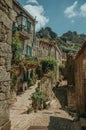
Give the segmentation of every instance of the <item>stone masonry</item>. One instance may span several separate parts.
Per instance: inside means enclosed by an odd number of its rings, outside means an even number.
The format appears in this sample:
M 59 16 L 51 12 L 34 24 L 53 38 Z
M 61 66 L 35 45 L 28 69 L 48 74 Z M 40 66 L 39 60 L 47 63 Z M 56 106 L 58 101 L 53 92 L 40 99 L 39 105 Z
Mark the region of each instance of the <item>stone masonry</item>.
M 10 90 L 10 76 L 11 60 L 12 55 L 11 50 L 12 34 L 12 21 L 11 17 L 12 5 L 12 0 L 0 0 L 0 130 L 10 130 L 9 112 L 9 106 Z
M 86 42 L 85 42 L 79 51 L 75 58 L 75 83 L 76 97 L 76 104 L 77 106 L 76 105 L 77 111 L 78 112 L 81 114 L 86 114 Z
M 74 59 L 74 55 L 72 54 L 68 54 L 67 57 L 67 65 L 66 66 L 67 70 L 67 74 L 68 88 L 67 94 L 68 100 L 68 108 L 74 110 L 76 110 L 76 101 L 75 98 L 76 100 L 75 87 L 75 78 L 74 74 L 75 68 L 74 69 L 75 64 Z

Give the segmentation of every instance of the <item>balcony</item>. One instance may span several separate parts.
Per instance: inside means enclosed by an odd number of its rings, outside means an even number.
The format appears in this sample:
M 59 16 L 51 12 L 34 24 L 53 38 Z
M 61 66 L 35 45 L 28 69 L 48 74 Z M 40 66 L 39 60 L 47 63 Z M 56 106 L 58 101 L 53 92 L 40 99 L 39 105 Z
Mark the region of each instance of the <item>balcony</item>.
M 13 33 L 16 33 L 14 32 L 19 31 L 20 36 L 26 39 L 29 39 L 30 38 L 32 33 L 31 30 L 31 24 L 27 18 L 23 13 L 20 13 L 16 18 L 16 23 L 14 23 L 13 28 Z

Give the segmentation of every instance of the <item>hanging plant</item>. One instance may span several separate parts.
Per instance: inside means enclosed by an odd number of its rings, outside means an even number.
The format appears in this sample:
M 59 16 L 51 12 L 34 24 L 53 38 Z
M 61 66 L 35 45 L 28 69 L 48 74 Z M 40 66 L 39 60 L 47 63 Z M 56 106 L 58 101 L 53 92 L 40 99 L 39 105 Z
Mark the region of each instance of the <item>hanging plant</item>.
M 12 68 L 11 71 L 11 89 L 16 89 L 17 81 L 18 81 L 16 69 L 14 68 Z
M 21 47 L 21 43 L 19 37 L 19 33 L 16 31 L 15 35 L 13 36 L 12 43 L 12 56 L 13 62 L 17 63 L 18 62 L 21 60 L 21 56 L 19 52 L 19 50 Z

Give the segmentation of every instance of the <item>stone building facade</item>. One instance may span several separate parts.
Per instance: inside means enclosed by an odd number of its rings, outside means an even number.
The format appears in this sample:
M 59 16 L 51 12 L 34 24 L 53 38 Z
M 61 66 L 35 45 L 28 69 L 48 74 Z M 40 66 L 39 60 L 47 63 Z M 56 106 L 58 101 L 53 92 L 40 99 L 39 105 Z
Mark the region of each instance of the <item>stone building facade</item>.
M 62 60 L 62 54 L 60 50 L 56 44 L 51 41 L 47 39 L 38 39 L 37 42 L 36 56 L 36 58 L 37 56 L 39 60 L 40 59 L 46 57 L 52 57 L 56 59 L 54 60 L 56 60 L 58 65 L 56 75 L 58 81 L 59 77 L 59 65 L 61 64 Z
M 12 12 L 12 0 L 0 0 L 0 130 L 10 130 L 9 112 L 9 107 L 10 91 L 10 76 L 11 60 L 12 55 L 11 51 L 12 35 L 12 14 L 11 16 Z
M 67 67 L 68 73 L 67 71 L 68 77 L 68 94 L 67 92 L 68 96 L 68 107 L 72 109 L 73 110 L 74 110 L 78 113 L 82 114 L 86 114 L 86 88 L 85 90 L 86 84 L 86 42 L 85 42 L 79 51 L 74 58 L 74 56 L 69 56 L 68 60 L 67 61 L 68 65 Z
M 74 110 L 76 110 L 76 102 L 75 98 L 76 100 L 75 87 L 75 74 L 74 76 L 75 72 L 75 67 L 74 54 L 68 54 L 67 57 L 66 71 L 66 73 L 67 77 L 66 75 L 67 79 L 68 91 L 67 90 L 68 104 L 68 108 Z
M 29 14 L 30 13 L 26 11 L 20 4 L 21 3 L 19 3 L 15 0 L 13 0 L 13 13 L 14 17 L 13 26 L 13 33 L 14 35 L 17 30 L 19 33 L 19 38 L 21 42 L 22 47 L 20 51 L 19 52 L 21 53 L 22 57 L 29 56 L 34 56 L 34 51 L 33 47 L 35 36 L 35 19 Z
M 81 114 L 86 114 L 86 42 L 85 42 L 81 49 L 79 51 L 75 58 L 75 84 L 76 98 L 76 106 L 77 112 L 79 112 Z
M 38 39 L 37 44 L 37 51 L 36 56 L 39 58 L 45 57 L 49 57 L 49 56 L 54 58 L 58 61 L 59 65 L 61 63 L 62 55 L 61 51 L 60 50 L 57 45 L 54 45 L 56 44 L 51 41 L 46 39 L 42 40 L 43 39 Z
M 12 9 L 13 7 L 12 14 L 13 20 L 12 29 L 12 33 L 13 35 L 11 36 L 15 37 L 16 33 L 18 33 L 18 38 L 20 42 L 21 46 L 22 47 L 17 50 L 17 51 L 19 54 L 20 57 L 19 60 L 20 63 L 20 59 L 23 63 L 23 59 L 25 59 L 29 57 L 33 57 L 35 54 L 34 45 L 35 39 L 34 41 L 35 37 L 35 19 L 19 4 L 21 3 L 19 3 L 15 0 L 13 0 Z M 25 91 L 25 90 L 27 87 L 27 83 L 28 82 L 24 81 L 24 77 L 28 74 L 26 73 L 29 73 L 29 71 L 25 73 L 23 69 L 21 70 L 20 70 L 19 66 L 19 62 L 18 64 L 18 65 L 16 65 L 15 60 L 12 56 L 12 68 L 16 67 L 15 68 L 15 69 L 21 71 L 21 72 L 18 72 L 21 74 L 17 74 L 17 81 L 16 90 L 14 89 L 12 89 L 11 94 L 12 99 L 11 97 L 12 103 L 14 99 L 15 101 L 16 99 L 16 91 Z

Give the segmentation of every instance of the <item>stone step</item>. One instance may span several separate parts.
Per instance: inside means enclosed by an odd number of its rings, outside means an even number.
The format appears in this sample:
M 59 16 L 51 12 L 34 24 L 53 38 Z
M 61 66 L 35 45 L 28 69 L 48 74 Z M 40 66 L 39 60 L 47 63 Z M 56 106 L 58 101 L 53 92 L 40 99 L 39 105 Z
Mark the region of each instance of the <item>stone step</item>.
M 82 127 L 86 127 L 86 118 L 80 118 L 80 122 Z
M 49 130 L 49 128 L 45 126 L 31 126 L 28 130 Z M 81 129 L 74 129 L 74 127 L 71 127 L 71 129 L 70 129 L 70 126 L 64 127 L 63 130 L 81 130 Z M 56 129 L 56 128 L 52 127 L 50 128 L 50 130 L 57 130 L 57 129 L 60 130 L 59 128 Z M 62 129 L 61 130 L 62 130 Z
M 80 130 L 86 130 L 86 127 L 82 127 L 82 129 Z
M 48 127 L 46 126 L 32 126 L 27 130 L 48 130 Z

